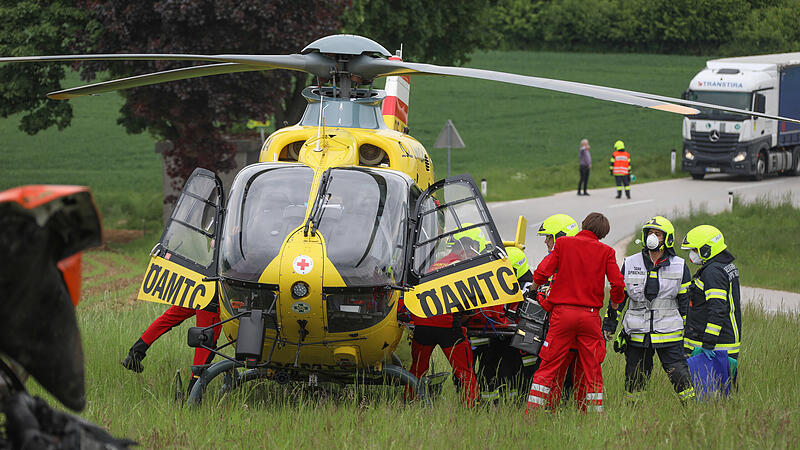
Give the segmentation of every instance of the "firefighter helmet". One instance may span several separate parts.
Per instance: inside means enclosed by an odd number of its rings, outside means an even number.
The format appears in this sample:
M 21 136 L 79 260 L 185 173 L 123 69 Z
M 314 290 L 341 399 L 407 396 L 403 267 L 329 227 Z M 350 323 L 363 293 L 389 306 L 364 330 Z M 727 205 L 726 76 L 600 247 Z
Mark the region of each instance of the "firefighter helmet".
M 619 140 L 614 143 L 614 148 L 616 151 L 623 150 L 625 149 L 625 145 L 623 141 L 621 140 Z
M 516 247 L 511 246 L 505 248 L 508 255 L 509 261 L 514 269 L 517 278 L 521 277 L 530 270 L 525 253 L 520 249 Z
M 656 229 L 665 233 L 664 244 L 665 248 L 673 248 L 674 244 L 674 227 L 669 220 L 662 216 L 655 216 L 644 224 L 641 231 L 641 237 L 642 245 L 645 246 L 647 235 L 647 229 Z
M 545 219 L 537 233 L 537 234 L 545 236 L 552 236 L 556 239 L 563 236 L 574 236 L 579 232 L 579 228 L 577 222 L 569 216 L 565 214 L 556 214 Z
M 467 229 L 454 234 L 453 235 L 451 244 L 464 238 L 468 238 L 476 242 L 478 246 L 477 253 L 481 253 L 485 248 L 488 242 L 484 236 L 481 227 L 475 227 L 473 228 Z M 475 225 L 472 223 L 464 223 L 461 227 L 469 227 Z
M 682 249 L 687 250 L 696 249 L 701 259 L 706 261 L 712 258 L 727 248 L 721 231 L 715 227 L 710 225 L 700 225 L 690 230 L 686 235 L 681 246 Z

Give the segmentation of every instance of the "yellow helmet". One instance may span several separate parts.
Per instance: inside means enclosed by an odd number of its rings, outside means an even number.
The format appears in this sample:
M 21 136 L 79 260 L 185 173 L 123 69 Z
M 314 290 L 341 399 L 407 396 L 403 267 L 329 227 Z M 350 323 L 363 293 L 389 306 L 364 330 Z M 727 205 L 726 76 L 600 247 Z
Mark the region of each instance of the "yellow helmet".
M 620 150 L 624 150 L 625 149 L 625 145 L 623 141 L 621 140 L 619 140 L 614 143 L 614 149 L 618 151 Z
M 703 262 L 709 260 L 727 248 L 721 231 L 715 227 L 710 225 L 700 225 L 690 230 L 686 235 L 681 246 L 682 249 L 687 250 L 696 249 Z
M 674 227 L 669 220 L 662 216 L 655 216 L 644 224 L 641 231 L 641 241 L 643 246 L 646 246 L 647 229 L 656 229 L 665 233 L 664 246 L 667 248 L 673 248 L 674 242 Z
M 556 239 L 563 236 L 574 236 L 579 232 L 579 228 L 577 222 L 569 216 L 565 214 L 556 214 L 545 219 L 537 233 L 537 234 L 547 236 L 551 235 Z
M 515 271 L 516 277 L 518 278 L 522 277 L 525 273 L 529 271 L 530 269 L 525 253 L 520 249 L 514 246 L 505 247 L 510 262 Z
M 488 242 L 484 236 L 480 227 L 476 227 L 455 233 L 452 237 L 452 242 L 448 243 L 451 245 L 455 242 L 463 238 L 468 238 L 473 240 L 478 243 L 478 253 L 482 252 L 485 248 Z M 461 227 L 468 227 L 474 225 L 473 223 L 464 223 Z

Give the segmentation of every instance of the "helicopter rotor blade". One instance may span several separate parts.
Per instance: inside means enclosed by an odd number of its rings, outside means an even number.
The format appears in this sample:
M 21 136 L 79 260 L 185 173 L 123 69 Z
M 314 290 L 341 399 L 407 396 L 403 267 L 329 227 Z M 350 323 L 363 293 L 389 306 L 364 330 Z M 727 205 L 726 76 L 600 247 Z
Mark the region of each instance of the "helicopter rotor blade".
M 48 93 L 48 97 L 55 100 L 66 100 L 83 96 L 99 94 L 107 92 L 154 84 L 198 77 L 222 74 L 269 70 L 265 68 L 234 63 L 221 63 L 216 64 L 190 67 L 159 72 L 102 82 Z
M 627 92 L 618 92 L 613 89 L 568 81 L 528 76 L 488 70 L 405 62 L 381 59 L 362 55 L 351 61 L 349 65 L 351 72 L 366 79 L 372 79 L 376 77 L 402 75 L 442 75 L 455 76 L 501 82 L 585 96 L 613 102 L 626 104 L 676 113 L 690 115 L 700 113 L 697 109 L 662 101 L 637 96 Z
M 287 69 L 307 72 L 324 79 L 329 78 L 335 69 L 336 63 L 333 59 L 318 52 L 305 54 L 275 55 L 234 55 L 162 54 L 113 54 L 79 55 L 35 56 L 11 57 L 0 57 L 0 63 L 17 62 L 63 62 L 86 61 L 134 61 L 139 60 L 162 61 L 202 61 L 218 63 L 233 63 L 250 66 L 257 66 L 263 69 Z
M 372 79 L 376 77 L 402 75 L 447 75 L 489 80 L 521 85 L 586 96 L 608 101 L 633 105 L 686 115 L 693 115 L 701 112 L 695 107 L 706 108 L 796 123 L 800 123 L 800 120 L 717 105 L 628 90 L 575 82 L 519 75 L 488 70 L 445 66 L 380 59 L 362 55 L 350 62 L 349 70 L 365 79 Z
M 687 106 L 712 109 L 739 114 L 795 123 L 800 123 L 800 119 L 790 118 L 746 110 L 739 109 L 726 106 L 706 103 L 683 99 L 661 96 L 660 95 L 628 90 L 597 86 L 605 89 L 609 89 L 620 92 L 632 94 L 639 97 L 671 102 Z

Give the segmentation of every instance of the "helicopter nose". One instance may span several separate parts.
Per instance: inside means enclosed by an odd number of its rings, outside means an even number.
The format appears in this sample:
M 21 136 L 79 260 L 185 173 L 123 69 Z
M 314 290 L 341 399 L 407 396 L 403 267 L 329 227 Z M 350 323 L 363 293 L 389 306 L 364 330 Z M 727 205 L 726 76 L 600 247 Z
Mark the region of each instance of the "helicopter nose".
M 325 269 L 323 240 L 319 234 L 304 236 L 303 232 L 296 232 L 288 239 L 283 248 L 281 258 L 281 268 L 279 278 L 280 293 L 279 312 L 283 335 L 290 341 L 301 342 L 323 340 L 325 335 L 323 289 Z

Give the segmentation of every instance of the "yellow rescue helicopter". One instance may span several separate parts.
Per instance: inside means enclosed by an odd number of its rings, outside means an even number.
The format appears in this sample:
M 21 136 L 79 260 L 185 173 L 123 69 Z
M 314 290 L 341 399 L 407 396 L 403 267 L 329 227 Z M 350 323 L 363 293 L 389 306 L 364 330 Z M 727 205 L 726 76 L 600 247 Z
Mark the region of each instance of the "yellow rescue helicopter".
M 251 379 L 267 378 L 282 381 L 386 383 L 388 378 L 413 387 L 424 398 L 425 385 L 404 369 L 394 354 L 403 332 L 396 315 L 400 303 L 421 318 L 523 300 L 503 245 L 524 246 L 524 219 L 520 218 L 515 241 L 503 243 L 476 184 L 468 174 L 435 181 L 432 163 L 423 145 L 407 134 L 408 76 L 419 74 L 461 76 L 547 89 L 680 114 L 694 114 L 704 107 L 781 120 L 797 121 L 738 109 L 619 89 L 477 69 L 404 62 L 370 39 L 352 35 L 333 35 L 312 42 L 297 55 L 214 55 L 126 54 L 53 56 L 0 58 L 0 62 L 100 60 L 187 60 L 213 63 L 114 80 L 50 93 L 52 99 L 65 99 L 164 82 L 225 73 L 285 69 L 308 72 L 321 81 L 303 92 L 308 104 L 300 123 L 276 131 L 265 141 L 258 162 L 241 169 L 227 194 L 215 173 L 198 168 L 187 181 L 160 240 L 154 248 L 139 293 L 139 299 L 199 309 L 217 299 L 228 344 L 212 349 L 213 329 L 196 327 L 189 330 L 189 345 L 209 347 L 224 359 L 206 368 L 190 393 L 189 402 L 199 402 L 209 381 L 224 373 L 226 390 Z M 477 230 L 485 241 L 479 250 L 448 266 L 431 271 L 432 264 L 453 250 L 456 235 Z M 387 77 L 387 93 L 371 85 L 378 77 Z M 234 349 L 232 357 L 222 353 L 229 345 Z

